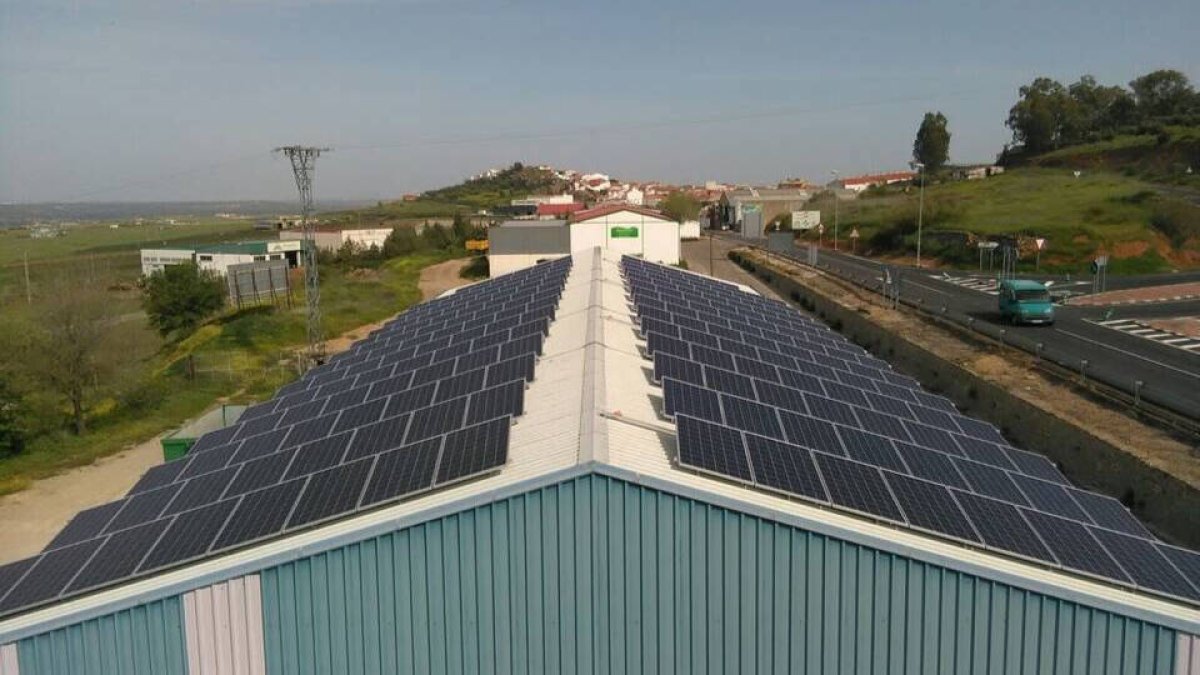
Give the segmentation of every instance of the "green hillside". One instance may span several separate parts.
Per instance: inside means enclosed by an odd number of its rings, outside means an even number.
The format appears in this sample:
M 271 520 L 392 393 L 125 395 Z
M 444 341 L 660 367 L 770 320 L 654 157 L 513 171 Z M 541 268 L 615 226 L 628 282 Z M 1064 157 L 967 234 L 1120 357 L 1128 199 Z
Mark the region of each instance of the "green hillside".
M 496 174 L 466 181 L 455 185 L 428 191 L 409 201 L 380 202 L 377 206 L 330 216 L 333 220 L 396 224 L 406 221 L 452 217 L 456 214 L 470 214 L 509 204 L 512 199 L 523 198 L 532 194 L 559 194 L 569 190 L 570 185 L 556 177 L 552 171 L 515 163 Z
M 1138 273 L 1200 267 L 1200 208 L 1180 197 L 1165 193 L 1155 184 L 1117 172 L 1084 170 L 1078 178 L 1070 168 L 1019 168 L 984 180 L 931 183 L 925 191 L 923 253 L 948 265 L 971 267 L 977 259 L 974 239 L 1004 234 L 1025 237 L 1023 260 L 1032 268 L 1032 237 L 1049 240 L 1041 261 L 1042 270 L 1082 271 L 1096 253 L 1103 251 L 1113 255 L 1115 273 Z M 860 234 L 858 251 L 876 255 L 910 254 L 915 251 L 919 191 L 914 187 L 896 187 L 840 202 L 841 235 L 845 237 L 857 226 Z M 813 206 L 822 210 L 825 224 L 834 222 L 832 195 L 825 193 L 814 199 Z

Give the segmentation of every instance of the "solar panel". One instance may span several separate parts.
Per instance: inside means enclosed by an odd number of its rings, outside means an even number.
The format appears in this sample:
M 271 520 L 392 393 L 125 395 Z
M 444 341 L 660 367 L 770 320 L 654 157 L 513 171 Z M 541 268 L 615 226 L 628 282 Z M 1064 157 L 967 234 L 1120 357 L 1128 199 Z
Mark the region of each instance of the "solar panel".
M 735 290 L 724 284 L 626 257 L 621 264 L 634 310 L 664 338 L 650 338 L 675 353 L 655 358 L 656 380 L 662 381 L 665 415 L 677 419 L 680 464 L 795 497 L 833 505 L 1080 573 L 1175 596 L 1186 588 L 1200 591 L 1200 554 L 1158 543 L 1118 501 L 1072 488 L 1047 458 L 1011 447 L 993 425 L 961 415 L 949 400 L 921 390 L 915 380 L 895 372 L 857 346 L 781 304 Z M 783 437 L 767 438 L 751 430 L 772 429 L 772 408 Z M 1127 569 L 1118 554 L 1146 567 L 1136 575 Z M 720 350 L 712 350 L 709 336 L 718 336 Z
M 746 448 L 756 481 L 759 485 L 791 494 L 800 495 L 817 501 L 826 502 L 828 497 L 810 451 L 802 447 L 752 434 L 745 434 Z
M 832 502 L 845 508 L 897 521 L 903 521 L 901 513 L 879 469 L 875 467 L 821 453 L 815 453 L 816 462 L 823 477 Z
M 978 542 L 979 538 L 972 526 L 948 489 L 938 484 L 892 472 L 884 472 L 887 480 L 906 517 L 909 524 L 961 539 Z
M 376 466 L 362 499 L 362 505 L 370 505 L 398 498 L 433 488 L 436 467 L 443 438 L 439 437 L 415 444 L 398 448 L 379 455 Z
M 746 481 L 752 481 L 752 476 L 744 442 L 741 434 L 733 429 L 682 414 L 676 417 L 679 438 L 678 457 L 680 465 Z
M 25 562 L 0 567 L 0 614 L 59 597 L 75 594 L 231 549 L 499 469 L 507 459 L 508 427 L 523 410 L 525 382 L 530 381 L 571 265 L 566 259 L 465 288 L 451 296 L 414 307 L 341 354 L 279 390 L 274 400 L 252 407 L 235 424 L 200 438 L 187 458 L 149 470 L 125 498 L 80 514 L 54 541 L 55 548 Z M 26 573 L 42 571 L 44 579 L 26 584 Z

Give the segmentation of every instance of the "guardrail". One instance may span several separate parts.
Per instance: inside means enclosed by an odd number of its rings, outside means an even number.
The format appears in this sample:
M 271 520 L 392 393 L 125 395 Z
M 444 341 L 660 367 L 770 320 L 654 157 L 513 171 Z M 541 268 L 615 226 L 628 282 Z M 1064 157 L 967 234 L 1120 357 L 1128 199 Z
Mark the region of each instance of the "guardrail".
M 744 246 L 757 251 L 769 258 L 778 257 L 793 265 L 812 268 L 878 295 L 886 305 L 897 308 L 903 306 L 942 326 L 964 331 L 991 341 L 1003 349 L 1009 348 L 1023 351 L 1035 357 L 1034 367 L 1041 372 L 1109 404 L 1130 409 L 1135 417 L 1154 423 L 1166 429 L 1185 434 L 1195 441 L 1200 439 L 1200 421 L 1172 409 L 1161 393 L 1141 380 L 1124 381 L 1109 374 L 1105 368 L 1064 353 L 1060 350 L 1046 347 L 1043 342 L 1009 332 L 1005 327 L 978 320 L 964 313 L 951 311 L 945 306 L 928 306 L 919 299 L 905 298 L 872 276 L 846 274 L 818 261 L 811 265 L 806 256 L 769 250 L 753 243 Z M 731 250 L 730 257 L 741 264 L 734 256 Z

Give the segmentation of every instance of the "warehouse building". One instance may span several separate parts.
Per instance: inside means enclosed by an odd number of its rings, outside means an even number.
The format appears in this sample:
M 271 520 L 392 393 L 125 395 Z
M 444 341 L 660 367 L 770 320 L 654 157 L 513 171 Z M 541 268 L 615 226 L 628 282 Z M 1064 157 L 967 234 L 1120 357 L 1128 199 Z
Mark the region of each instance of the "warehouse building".
M 194 263 L 204 270 L 209 270 L 224 276 L 231 265 L 278 260 L 286 261 L 291 268 L 299 266 L 301 261 L 302 241 L 296 240 L 278 241 L 267 240 L 235 242 L 207 245 L 195 245 L 158 249 L 141 249 L 142 274 L 147 276 L 170 265 L 189 262 Z
M 392 232 L 392 228 L 361 228 L 351 229 L 319 228 L 314 231 L 314 241 L 319 251 L 336 252 L 349 242 L 363 251 L 373 247 L 381 249 Z M 281 241 L 299 241 L 303 239 L 304 233 L 298 230 L 285 230 L 278 233 Z
M 412 309 L 218 432 L 202 437 L 187 458 L 151 469 L 125 499 L 80 513 L 37 558 L 0 566 L 0 667 L 4 675 L 41 673 L 716 672 L 1109 673 L 1191 675 L 1200 660 L 1200 555 L 1159 542 L 1118 502 L 1074 487 L 1044 458 L 1009 446 L 994 427 L 967 417 L 824 326 L 741 287 L 596 248 L 461 289 Z
M 685 233 L 678 223 L 651 209 L 623 204 L 609 204 L 574 212 L 570 220 L 527 221 L 523 220 L 508 221 L 489 229 L 489 269 L 492 276 L 510 273 L 545 260 L 566 256 L 573 252 L 597 247 L 616 254 L 632 254 L 653 262 L 676 265 L 681 258 L 681 239 Z

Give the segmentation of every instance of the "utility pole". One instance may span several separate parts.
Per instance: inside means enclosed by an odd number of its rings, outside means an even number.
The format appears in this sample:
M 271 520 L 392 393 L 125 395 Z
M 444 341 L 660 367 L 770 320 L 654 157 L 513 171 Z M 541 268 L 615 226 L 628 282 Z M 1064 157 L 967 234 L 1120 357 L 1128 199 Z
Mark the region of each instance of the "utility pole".
M 834 179 L 834 185 L 832 190 L 835 206 L 835 221 L 834 244 L 834 251 L 839 250 L 839 227 L 840 223 L 839 212 L 839 199 L 837 191 L 837 182 L 839 174 L 837 170 L 831 172 Z
M 30 281 L 27 250 L 23 251 L 24 269 L 24 277 L 26 289 L 27 300 L 27 304 L 32 305 L 32 298 Z
M 910 167 L 918 171 L 918 177 L 920 181 L 918 227 L 918 234 L 916 254 L 916 267 L 921 268 L 921 251 L 922 235 L 923 213 L 924 175 L 925 164 L 919 162 L 911 162 Z
M 331 149 L 306 146 L 295 145 L 275 148 L 275 152 L 281 152 L 290 160 L 301 201 L 305 288 L 307 303 L 307 348 L 305 369 L 322 364 L 325 358 L 324 338 L 321 323 L 319 279 L 315 238 L 315 224 L 310 218 L 313 208 L 312 182 L 316 158 Z

